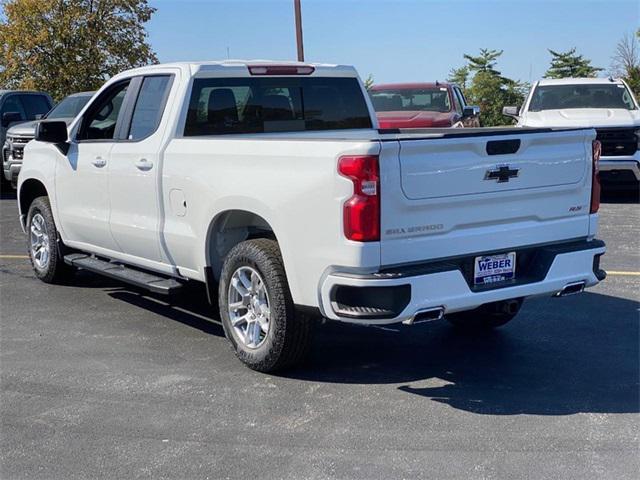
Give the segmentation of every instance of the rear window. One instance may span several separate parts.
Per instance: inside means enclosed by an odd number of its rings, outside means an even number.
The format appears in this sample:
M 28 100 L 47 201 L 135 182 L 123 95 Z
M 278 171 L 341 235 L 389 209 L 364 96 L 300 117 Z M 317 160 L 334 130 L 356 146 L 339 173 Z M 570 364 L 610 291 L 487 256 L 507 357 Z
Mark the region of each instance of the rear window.
M 234 78 L 198 79 L 194 80 L 184 136 L 253 133 L 309 131 L 373 128 L 364 96 L 356 78 L 318 78 L 277 77 L 249 78 Z

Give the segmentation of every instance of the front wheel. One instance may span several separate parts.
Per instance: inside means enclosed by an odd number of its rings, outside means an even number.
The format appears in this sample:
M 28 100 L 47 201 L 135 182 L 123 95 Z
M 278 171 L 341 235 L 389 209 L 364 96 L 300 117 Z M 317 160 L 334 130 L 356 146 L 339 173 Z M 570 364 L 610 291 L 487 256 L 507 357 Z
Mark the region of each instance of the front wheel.
M 73 269 L 64 263 L 60 249 L 62 244 L 59 238 L 48 197 L 42 196 L 37 198 L 32 202 L 28 211 L 26 224 L 28 243 L 28 254 L 36 277 L 46 283 L 61 283 L 67 278 Z
M 523 303 L 523 299 L 514 299 L 505 301 L 491 303 L 483 305 L 475 309 L 446 315 L 445 318 L 453 325 L 458 328 L 469 330 L 485 330 L 499 327 L 511 321 L 518 313 Z
M 301 362 L 308 351 L 311 341 L 311 320 L 303 315 L 296 315 L 289 289 L 279 248 L 276 241 L 268 239 L 255 239 L 240 243 L 231 249 L 224 261 L 218 292 L 221 318 L 225 334 L 231 343 L 238 358 L 250 368 L 263 372 L 269 372 L 293 366 Z

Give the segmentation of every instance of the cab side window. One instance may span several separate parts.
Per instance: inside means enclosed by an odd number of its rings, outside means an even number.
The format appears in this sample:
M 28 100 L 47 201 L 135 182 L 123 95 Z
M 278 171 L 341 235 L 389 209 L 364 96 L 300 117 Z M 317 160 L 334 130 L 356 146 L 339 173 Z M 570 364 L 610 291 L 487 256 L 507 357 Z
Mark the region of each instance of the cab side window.
M 458 89 L 453 87 L 452 94 L 453 92 L 454 106 L 457 113 L 462 114 L 463 109 L 463 105 L 460 98 Z
M 129 79 L 127 81 L 117 84 L 105 92 L 91 105 L 83 119 L 81 128 L 78 135 L 78 140 L 107 140 L 115 138 L 117 123 L 129 85 Z
M 20 120 L 26 120 L 25 113 L 21 102 L 18 95 L 11 95 L 3 102 L 1 113 L 0 111 L 0 116 L 6 113 L 18 113 L 20 116 Z
M 147 137 L 155 132 L 160 123 L 163 113 L 169 88 L 171 84 L 171 75 L 162 75 L 160 76 L 150 76 L 143 79 L 136 102 L 127 139 L 132 140 L 139 140 Z
M 51 108 L 51 104 L 46 96 L 35 94 L 29 94 L 27 95 L 21 95 L 20 99 L 24 108 L 27 120 L 32 120 L 42 118 Z

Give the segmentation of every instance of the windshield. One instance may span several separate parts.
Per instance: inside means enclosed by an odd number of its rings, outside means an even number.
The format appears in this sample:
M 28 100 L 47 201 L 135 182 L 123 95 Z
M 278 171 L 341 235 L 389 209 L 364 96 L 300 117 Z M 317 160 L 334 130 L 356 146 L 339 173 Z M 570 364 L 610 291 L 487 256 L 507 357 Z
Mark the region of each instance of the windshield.
M 450 112 L 451 106 L 448 92 L 446 87 L 434 88 L 404 89 L 398 89 L 394 90 L 390 89 L 370 91 L 370 95 L 374 108 L 377 112 L 400 111 L 421 111 Z
M 624 84 L 608 83 L 606 84 L 549 85 L 537 87 L 534 93 L 528 111 L 586 108 L 608 108 L 632 110 L 636 108 L 633 99 Z
M 74 118 L 92 97 L 92 93 L 88 94 L 76 95 L 68 96 L 58 103 L 52 110 L 47 113 L 46 117 L 47 119 L 58 118 Z

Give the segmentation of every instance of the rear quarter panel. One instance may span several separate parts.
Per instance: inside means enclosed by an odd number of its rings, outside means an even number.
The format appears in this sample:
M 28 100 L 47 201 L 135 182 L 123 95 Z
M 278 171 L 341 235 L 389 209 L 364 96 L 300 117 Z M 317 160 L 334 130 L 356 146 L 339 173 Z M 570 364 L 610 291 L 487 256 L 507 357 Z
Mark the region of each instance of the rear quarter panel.
M 219 215 L 230 210 L 244 210 L 260 216 L 271 226 L 279 243 L 293 299 L 297 304 L 318 306 L 318 286 L 321 278 L 335 266 L 341 266 L 342 270 L 375 271 L 380 265 L 380 247 L 378 242 L 366 243 L 349 242 L 343 235 L 342 204 L 352 193 L 352 182 L 337 174 L 337 158 L 347 154 L 378 154 L 381 145 L 378 141 L 293 139 L 264 139 L 246 136 L 194 137 L 177 138 L 171 141 L 164 155 L 162 187 L 165 216 L 164 235 L 168 249 L 176 265 L 201 273 L 208 262 L 207 238 L 210 226 Z M 172 214 L 169 193 L 173 190 L 182 190 L 188 206 L 185 217 Z

